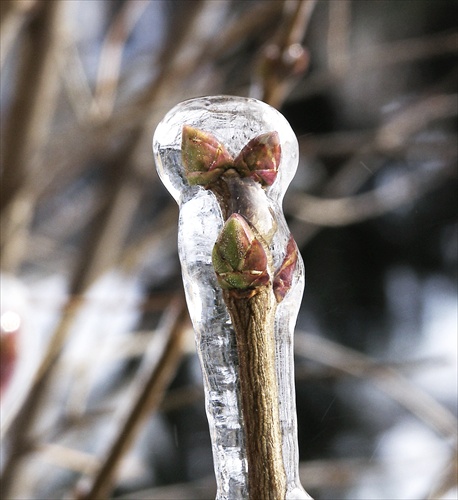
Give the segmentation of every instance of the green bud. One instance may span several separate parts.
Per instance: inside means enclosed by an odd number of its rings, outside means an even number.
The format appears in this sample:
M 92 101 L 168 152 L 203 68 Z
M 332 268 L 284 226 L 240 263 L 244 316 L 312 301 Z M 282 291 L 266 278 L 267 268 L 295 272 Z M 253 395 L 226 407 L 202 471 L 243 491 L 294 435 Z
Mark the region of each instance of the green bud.
M 185 175 L 190 185 L 209 185 L 220 177 L 228 167 L 233 165 L 233 159 L 226 149 L 213 135 L 185 124 L 182 130 L 182 159 L 185 170 Z
M 267 285 L 270 279 L 267 269 L 267 256 L 263 246 L 256 237 L 247 220 L 241 214 L 232 214 L 226 222 L 215 244 L 212 255 L 213 265 L 220 285 L 223 289 L 244 291 Z

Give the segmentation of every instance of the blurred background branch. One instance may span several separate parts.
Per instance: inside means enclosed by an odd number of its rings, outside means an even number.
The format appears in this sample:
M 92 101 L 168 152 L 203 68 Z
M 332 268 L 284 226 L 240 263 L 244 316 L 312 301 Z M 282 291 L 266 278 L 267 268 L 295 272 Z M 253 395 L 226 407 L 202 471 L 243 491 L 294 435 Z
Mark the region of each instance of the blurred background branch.
M 299 170 L 285 199 L 285 214 L 307 264 L 307 288 L 297 326 L 297 398 L 302 480 L 315 498 L 456 498 L 457 330 L 457 98 L 458 6 L 453 0 L 328 0 L 113 0 L 4 0 L 0 2 L 1 128 L 1 328 L 2 496 L 6 498 L 214 498 L 215 488 L 199 366 L 183 305 L 174 301 L 183 294 L 176 243 L 178 209 L 156 178 L 150 143 L 156 124 L 172 106 L 185 99 L 208 94 L 233 94 L 263 99 L 283 112 L 297 133 L 300 146 Z

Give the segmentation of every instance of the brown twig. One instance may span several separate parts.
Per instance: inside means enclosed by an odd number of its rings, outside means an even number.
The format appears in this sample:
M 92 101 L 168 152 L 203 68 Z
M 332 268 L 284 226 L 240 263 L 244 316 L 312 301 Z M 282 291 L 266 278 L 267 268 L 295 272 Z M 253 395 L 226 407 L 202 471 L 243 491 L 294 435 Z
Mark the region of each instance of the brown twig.
M 20 62 L 15 93 L 8 115 L 2 145 L 2 182 L 0 186 L 0 208 L 2 219 L 1 245 L 2 249 L 1 257 L 2 269 L 14 273 L 20 264 L 36 197 L 36 193 L 31 189 L 33 185 L 28 185 L 27 180 L 40 161 L 40 154 L 48 132 L 56 101 L 58 82 L 58 74 L 53 69 L 55 53 L 58 48 L 60 21 L 64 2 L 42 2 L 27 26 L 21 45 Z
M 10 53 L 16 39 L 21 30 L 26 22 L 29 15 L 36 6 L 38 2 L 37 0 L 3 0 L 0 4 L 0 68 L 2 68 Z
M 39 411 L 43 395 L 51 379 L 54 367 L 58 356 L 68 335 L 69 330 L 79 309 L 79 301 L 70 300 L 66 305 L 62 313 L 58 326 L 54 332 L 52 342 L 49 343 L 47 351 L 35 375 L 26 397 L 15 415 L 14 419 L 8 427 L 6 422 L 1 431 L 7 432 L 5 449 L 7 454 L 0 481 L 2 498 L 9 498 L 14 484 L 15 476 L 25 454 L 32 450 L 29 430 L 32 426 Z
M 291 89 L 293 84 L 304 73 L 308 66 L 309 58 L 302 46 L 302 42 L 314 8 L 317 0 L 297 0 L 284 2 L 283 20 L 273 37 L 265 46 L 261 52 L 257 65 L 257 74 L 254 80 L 259 80 L 262 90 L 260 98 L 274 107 L 279 108 Z
M 101 51 L 93 102 L 92 104 L 91 113 L 99 119 L 103 121 L 108 119 L 113 111 L 120 74 L 122 58 L 125 44 L 135 25 L 149 4 L 151 0 L 137 0 L 134 2 L 125 2 L 112 23 L 105 38 Z
M 370 378 L 377 387 L 385 392 L 392 398 L 446 438 L 452 440 L 452 446 L 456 449 L 458 436 L 457 418 L 446 408 L 429 395 L 411 383 L 396 370 L 392 368 L 381 366 L 365 355 L 349 348 L 340 345 L 327 339 L 320 338 L 314 335 L 304 334 L 296 336 L 296 353 L 360 378 Z
M 88 286 L 106 270 L 117 262 L 124 242 L 124 238 L 139 202 L 137 192 L 139 187 L 136 183 L 132 183 L 132 163 L 139 140 L 143 131 L 140 127 L 133 130 L 127 138 L 123 147 L 118 153 L 115 160 L 106 167 L 106 179 L 100 194 L 104 205 L 98 214 L 81 253 L 75 270 L 70 288 L 71 295 L 81 295 L 87 290 Z
M 17 411 L 14 423 L 8 431 L 9 445 L 10 452 L 2 476 L 3 494 L 7 496 L 12 483 L 13 473 L 29 447 L 28 443 L 29 431 L 32 427 L 38 412 L 41 399 L 51 378 L 58 359 L 67 340 L 81 304 L 81 298 L 88 288 L 100 274 L 116 261 L 125 232 L 128 228 L 137 200 L 131 193 L 132 186 L 127 182 L 126 174 L 129 170 L 129 157 L 135 149 L 141 130 L 137 130 L 125 143 L 124 150 L 113 166 L 117 176 L 114 183 L 110 175 L 111 182 L 107 182 L 106 205 L 99 215 L 98 222 L 81 253 L 80 260 L 74 272 L 70 288 L 70 298 L 65 306 L 59 322 L 51 337 L 48 346 L 35 375 L 34 380 L 21 407 Z
M 331 2 L 328 4 L 329 8 L 329 25 L 327 41 L 328 64 L 331 73 L 342 74 L 348 70 L 348 63 L 350 55 L 349 50 L 349 43 L 351 19 L 351 0 L 340 0 L 337 2 Z
M 113 142 L 124 140 L 126 134 L 135 133 L 135 128 L 142 128 L 143 134 L 137 145 L 149 146 L 151 129 L 159 121 L 168 102 L 175 102 L 174 89 L 169 82 L 185 78 L 196 71 L 196 63 L 209 44 L 203 40 L 198 46 L 199 51 L 192 57 L 182 61 L 181 53 L 199 29 L 201 18 L 205 16 L 205 8 L 209 4 L 200 0 L 195 0 L 183 26 L 178 32 L 172 30 L 158 61 L 158 77 L 124 105 L 116 107 L 108 123 L 93 122 L 87 120 L 86 111 L 91 94 L 84 71 L 80 68 L 78 80 L 82 89 L 73 89 L 73 100 L 77 99 L 75 105 L 82 104 L 83 113 L 77 114 L 86 126 L 82 130 L 74 126 L 57 133 L 47 149 L 49 155 L 48 168 L 41 176 L 33 180 L 33 187 L 28 179 L 25 188 L 33 188 L 39 196 L 47 195 L 74 179 L 99 151 L 111 151 Z M 145 164 L 145 160 L 139 161 L 139 146 L 132 162 L 136 166 Z M 69 46 L 73 53 L 73 60 L 78 60 L 71 42 Z M 62 143 L 66 143 L 66 149 L 62 148 Z M 81 143 L 85 144 L 86 148 L 81 148 Z M 151 124 L 145 128 L 145 123 Z M 148 171 L 150 167 L 148 157 Z
M 41 453 L 41 458 L 46 461 L 53 464 L 73 471 L 87 474 L 97 469 L 101 465 L 98 459 L 92 455 L 87 453 L 54 443 L 45 443 L 38 446 L 39 447 L 35 450 Z
M 452 491 L 458 486 L 458 454 L 455 449 L 455 451 L 449 462 L 445 466 L 440 475 L 439 480 L 432 490 L 431 490 L 427 496 L 427 500 L 433 500 L 445 497 L 446 494 Z
M 208 46 L 207 50 L 203 55 L 203 59 L 208 60 L 217 59 L 225 55 L 227 51 L 232 51 L 242 41 L 254 36 L 259 36 L 267 32 L 270 26 L 277 20 L 283 9 L 283 1 L 275 2 L 263 2 L 255 3 L 225 26 L 223 28 L 217 39 L 212 44 Z
M 89 112 L 93 101 L 93 92 L 76 44 L 73 33 L 67 32 L 63 41 L 63 45 L 62 50 L 58 52 L 57 62 L 63 83 L 63 88 L 66 92 L 71 106 L 79 124 L 86 127 L 86 129 L 94 127 L 90 122 L 90 116 Z M 66 139 L 65 143 L 70 142 Z
M 441 185 L 447 178 L 451 178 L 455 173 L 455 168 L 448 165 L 433 172 L 424 173 L 416 172 L 401 175 L 393 181 L 366 193 L 341 198 L 327 199 L 305 194 L 293 195 L 289 201 L 290 212 L 294 214 L 294 218 L 311 224 L 322 226 L 340 226 L 352 224 L 383 215 L 404 205 L 415 202 L 420 197 Z
M 167 333 L 167 341 L 159 361 L 151 368 L 151 361 L 148 356 L 144 360 L 138 382 L 137 393 L 118 434 L 111 445 L 97 474 L 87 488 L 81 487 L 77 494 L 78 499 L 91 500 L 108 498 L 120 462 L 125 452 L 131 445 L 146 418 L 158 407 L 165 391 L 175 372 L 181 357 L 185 326 L 188 316 L 184 301 L 180 299 L 178 303 L 174 304 L 168 312 L 164 329 Z M 157 357 L 157 351 L 153 354 Z
M 143 108 L 145 104 L 155 101 L 162 92 L 170 88 L 170 81 L 181 78 L 179 73 L 195 70 L 195 64 L 205 44 L 197 45 L 193 44 L 194 52 L 193 56 L 189 57 L 184 61 L 180 61 L 181 51 L 190 44 L 189 40 L 202 28 L 200 21 L 208 6 L 208 0 L 196 0 L 191 4 L 187 5 L 188 11 L 178 21 L 178 25 L 171 27 L 170 32 L 169 39 L 159 57 L 158 63 L 161 69 L 156 79 L 142 92 L 137 101 L 136 105 L 138 114 L 138 108 Z
M 352 52 L 346 65 L 347 69 L 351 68 L 352 78 L 373 68 L 381 68 L 394 65 L 412 63 L 419 60 L 425 60 L 430 58 L 441 57 L 457 53 L 458 32 L 451 33 L 448 31 L 431 35 L 397 41 L 389 42 Z M 297 93 L 297 97 L 306 98 L 317 93 L 321 93 L 344 78 L 348 76 L 348 72 L 331 72 L 323 70 L 310 75 L 305 83 Z
M 364 216 L 361 210 L 369 209 L 373 216 L 386 212 L 390 208 L 388 203 L 382 200 L 375 200 L 371 193 L 363 194 L 356 198 L 349 196 L 357 190 L 385 164 L 385 155 L 399 154 L 402 147 L 412 136 L 428 126 L 432 122 L 457 115 L 456 94 L 446 94 L 432 95 L 430 91 L 416 101 L 403 109 L 384 123 L 370 136 L 370 140 L 361 146 L 343 165 L 335 176 L 328 181 L 323 192 L 324 196 L 344 198 L 335 200 L 321 200 L 324 205 L 319 208 L 326 208 L 332 211 L 332 217 L 317 212 L 315 222 L 330 225 L 341 225 L 353 222 Z M 297 216 L 296 221 L 292 223 L 292 232 L 297 235 L 297 241 L 300 246 L 312 238 L 319 229 L 317 225 L 304 226 Z M 401 204 L 412 199 L 412 195 L 395 191 L 390 196 L 394 197 L 397 203 Z M 420 192 L 427 191 L 430 187 L 424 184 L 417 186 L 421 180 L 414 177 L 407 177 L 417 188 L 421 188 Z M 295 203 L 288 202 L 291 215 L 296 216 L 296 210 Z M 443 172 L 433 174 L 432 178 L 439 180 L 444 178 Z M 349 213 L 340 212 L 344 208 L 350 208 Z M 388 194 L 388 189 L 383 186 L 384 194 Z M 305 219 L 309 217 L 303 213 Z
M 276 378 L 274 324 L 276 301 L 271 286 L 260 287 L 254 296 L 238 298 L 229 292 L 224 292 L 224 299 L 231 317 L 236 337 L 239 366 L 240 388 L 248 469 L 248 490 L 250 499 L 284 500 L 286 491 L 286 479 L 282 454 L 282 441 L 278 405 L 278 387 Z
M 238 358 L 238 373 L 248 474 L 248 494 L 250 499 L 284 500 L 286 492 L 286 475 L 283 461 L 282 446 L 283 439 L 278 408 L 279 401 L 274 331 L 276 306 L 291 285 L 286 272 L 279 295 L 271 251 L 269 247 L 276 229 L 276 223 L 269 208 L 264 188 L 275 181 L 281 156 L 278 132 L 267 132 L 251 139 L 234 159 L 220 141 L 210 133 L 184 124 L 182 130 L 182 160 L 187 180 L 192 185 L 202 185 L 214 195 L 219 205 L 224 223 L 212 250 L 212 261 L 214 270 L 223 292 L 223 297 L 235 333 Z M 295 269 L 294 250 L 291 244 L 286 250 L 288 266 Z

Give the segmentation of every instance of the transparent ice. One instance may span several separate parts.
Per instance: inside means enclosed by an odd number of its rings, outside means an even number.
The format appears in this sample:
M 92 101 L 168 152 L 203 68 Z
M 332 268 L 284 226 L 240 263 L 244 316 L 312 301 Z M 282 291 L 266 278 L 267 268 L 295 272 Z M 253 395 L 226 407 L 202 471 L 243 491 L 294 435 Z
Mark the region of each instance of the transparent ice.
M 281 207 L 284 194 L 296 171 L 298 160 L 298 146 L 296 137 L 288 122 L 277 110 L 255 99 L 227 96 L 215 96 L 188 100 L 174 107 L 157 127 L 153 140 L 153 147 L 157 169 L 162 181 L 180 206 L 178 245 L 187 302 L 195 332 L 197 349 L 203 373 L 207 413 L 212 441 L 218 500 L 247 498 L 247 464 L 244 449 L 243 419 L 240 404 L 237 370 L 238 363 L 234 332 L 212 264 L 212 249 L 224 223 L 223 215 L 215 195 L 201 186 L 190 186 L 187 182 L 181 160 L 182 127 L 186 124 L 210 133 L 218 139 L 235 158 L 242 148 L 253 138 L 263 133 L 277 131 L 281 145 L 281 161 L 277 178 L 271 186 L 265 189 L 255 182 L 231 180 L 230 185 L 233 201 L 230 211 L 241 213 L 263 234 L 268 236 L 274 269 L 282 263 L 290 234 Z M 293 334 L 304 286 L 304 268 L 300 255 L 292 285 L 284 300 L 278 305 L 275 322 L 276 366 L 279 394 L 279 404 L 283 443 L 283 458 L 287 481 L 286 499 L 310 499 L 300 484 L 298 469 L 299 463 L 294 381 L 293 346 Z

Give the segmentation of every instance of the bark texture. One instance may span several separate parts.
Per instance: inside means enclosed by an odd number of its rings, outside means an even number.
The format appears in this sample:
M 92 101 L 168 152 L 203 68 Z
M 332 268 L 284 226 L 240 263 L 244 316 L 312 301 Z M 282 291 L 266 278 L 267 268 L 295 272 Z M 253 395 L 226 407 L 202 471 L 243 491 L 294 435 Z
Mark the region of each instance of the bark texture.
M 278 389 L 275 365 L 274 320 L 276 302 L 271 286 L 260 287 L 254 296 L 249 298 L 234 297 L 230 292 L 224 292 L 226 304 L 230 313 L 236 336 L 239 364 L 240 390 L 241 394 L 248 467 L 248 479 L 249 499 L 254 500 L 284 500 L 286 492 L 286 479 L 282 454 L 282 439 L 279 415 Z

